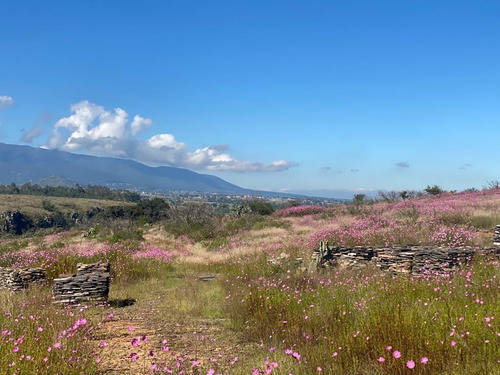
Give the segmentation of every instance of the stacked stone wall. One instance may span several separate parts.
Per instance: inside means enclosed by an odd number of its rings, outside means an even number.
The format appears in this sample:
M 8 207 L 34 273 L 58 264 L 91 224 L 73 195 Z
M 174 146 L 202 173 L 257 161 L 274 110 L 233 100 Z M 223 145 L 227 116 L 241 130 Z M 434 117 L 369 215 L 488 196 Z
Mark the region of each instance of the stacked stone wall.
M 62 275 L 58 278 L 54 279 L 53 290 L 53 297 L 54 303 L 75 303 L 89 301 L 93 301 L 105 303 L 108 299 L 110 282 L 110 264 L 106 262 L 102 263 L 87 264 L 77 263 L 77 273 L 72 275 Z
M 6 290 L 17 291 L 22 290 L 28 288 L 31 284 L 35 283 L 39 283 L 45 281 L 46 275 L 45 270 L 40 268 L 20 269 L 16 269 L 10 268 L 0 267 L 0 289 Z
M 500 246 L 500 225 L 496 225 L 494 231 L 493 242 L 494 246 Z
M 353 268 L 372 264 L 382 270 L 394 273 L 405 273 L 415 275 L 451 273 L 471 259 L 477 253 L 499 253 L 500 248 L 496 246 L 489 248 L 478 249 L 469 247 L 455 248 L 420 246 L 409 245 L 405 246 L 379 247 L 371 247 L 357 246 L 353 247 L 331 246 L 326 243 L 322 242 L 319 249 L 315 250 L 310 268 L 334 266 Z

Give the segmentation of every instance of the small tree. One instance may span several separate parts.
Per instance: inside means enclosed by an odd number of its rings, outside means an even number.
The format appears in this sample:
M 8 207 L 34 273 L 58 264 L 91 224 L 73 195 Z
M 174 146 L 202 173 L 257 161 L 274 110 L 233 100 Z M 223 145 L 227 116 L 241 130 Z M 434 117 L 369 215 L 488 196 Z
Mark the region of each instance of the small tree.
M 444 190 L 437 185 L 432 186 L 432 187 L 428 185 L 424 190 L 427 194 L 433 195 L 437 195 L 441 194 L 445 192 L 445 190 Z
M 485 188 L 486 189 L 500 189 L 500 180 L 490 180 L 492 181 L 487 181 Z
M 473 187 L 470 188 L 468 188 L 464 190 L 464 192 L 471 193 L 477 192 L 479 190 Z
M 251 209 L 252 213 L 263 215 L 269 215 L 273 213 L 275 209 L 273 205 L 269 202 L 263 201 L 264 200 L 259 200 L 255 199 L 257 200 L 252 200 L 246 203 L 247 206 Z
M 366 195 L 364 194 L 355 194 L 353 198 L 353 203 L 358 204 L 360 204 L 364 202 L 366 197 Z
M 407 191 L 400 191 L 399 194 L 400 197 L 404 200 L 409 198 L 410 197 Z
M 397 200 L 398 200 L 401 195 L 397 192 L 393 190 L 391 191 L 384 191 L 380 190 L 377 192 L 379 197 L 382 201 L 389 202 L 393 202 Z

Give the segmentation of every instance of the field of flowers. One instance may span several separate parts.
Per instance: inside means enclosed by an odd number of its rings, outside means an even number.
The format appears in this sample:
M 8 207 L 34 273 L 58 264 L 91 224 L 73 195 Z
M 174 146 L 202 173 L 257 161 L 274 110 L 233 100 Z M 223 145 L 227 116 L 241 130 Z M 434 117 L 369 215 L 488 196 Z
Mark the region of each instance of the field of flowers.
M 122 239 L 84 238 L 81 233 L 61 233 L 41 238 L 4 241 L 0 243 L 0 266 L 19 267 L 42 267 L 48 270 L 49 283 L 20 293 L 1 292 L 0 339 L 0 374 L 113 374 L 124 373 L 207 374 L 280 374 L 500 374 L 500 271 L 500 259 L 494 255 L 477 257 L 455 274 L 418 277 L 386 275 L 374 268 L 333 270 L 307 273 L 302 268 L 321 239 L 340 245 L 366 245 L 417 244 L 443 246 L 492 246 L 492 227 L 500 222 L 500 189 L 471 193 L 448 193 L 386 203 L 291 207 L 280 210 L 252 227 L 235 229 L 236 219 L 225 218 L 216 234 L 208 240 L 195 241 L 185 236 L 176 237 L 160 227 L 142 229 L 142 236 Z M 51 304 L 50 280 L 59 275 L 75 272 L 76 262 L 92 263 L 101 260 L 111 261 L 112 279 L 109 306 L 87 305 L 62 307 Z M 215 275 L 215 281 L 205 282 L 197 280 L 201 274 Z

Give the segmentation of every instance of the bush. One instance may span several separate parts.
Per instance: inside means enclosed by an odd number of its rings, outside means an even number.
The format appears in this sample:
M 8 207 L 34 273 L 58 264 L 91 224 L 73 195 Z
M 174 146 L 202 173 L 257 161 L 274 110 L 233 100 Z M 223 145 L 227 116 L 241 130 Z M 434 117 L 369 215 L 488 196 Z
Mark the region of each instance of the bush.
M 269 202 L 268 202 L 261 200 L 254 200 L 249 202 L 248 201 L 247 205 L 251 210 L 254 213 L 261 215 L 268 215 L 272 214 L 275 210 L 274 206 Z
M 123 231 L 118 231 L 113 233 L 108 237 L 108 241 L 113 244 L 116 243 L 126 241 L 140 241 L 144 240 L 142 230 L 138 229 L 131 229 L 133 230 Z
M 301 205 L 299 206 L 293 206 L 278 210 L 275 214 L 277 216 L 287 217 L 290 216 L 301 216 L 312 215 L 328 211 L 328 207 L 324 206 L 316 205 Z
M 428 185 L 424 190 L 427 194 L 433 195 L 437 195 L 441 194 L 445 192 L 445 190 L 444 190 L 437 185 L 432 186 L 432 187 Z
M 43 200 L 42 203 L 43 210 L 44 209 L 48 211 L 51 212 L 55 210 L 55 206 L 51 201 L 47 200 Z
M 177 206 L 172 208 L 169 217 L 166 222 L 165 229 L 168 232 L 173 234 L 178 237 L 184 235 L 186 235 L 195 241 L 199 241 L 214 238 L 216 233 L 220 226 L 221 219 L 215 212 L 212 206 L 205 204 L 190 203 L 184 206 Z

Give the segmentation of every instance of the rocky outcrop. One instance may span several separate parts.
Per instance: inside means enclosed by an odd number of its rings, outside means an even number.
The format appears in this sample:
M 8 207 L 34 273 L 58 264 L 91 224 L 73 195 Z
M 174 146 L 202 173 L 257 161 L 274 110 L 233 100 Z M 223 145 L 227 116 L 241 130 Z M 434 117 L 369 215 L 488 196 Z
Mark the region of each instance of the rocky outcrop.
M 4 232 L 20 235 L 24 233 L 28 230 L 33 227 L 31 220 L 19 211 L 7 211 L 0 214 L 0 230 Z
M 110 282 L 110 265 L 108 262 L 88 264 L 77 263 L 77 273 L 70 275 L 60 275 L 59 278 L 54 279 L 53 290 L 53 297 L 54 303 L 75 303 L 89 301 L 93 301 L 105 303 L 108 299 Z
M 40 268 L 18 269 L 0 267 L 0 289 L 6 290 L 17 291 L 22 290 L 27 288 L 32 284 L 44 282 L 46 278 L 46 271 Z

